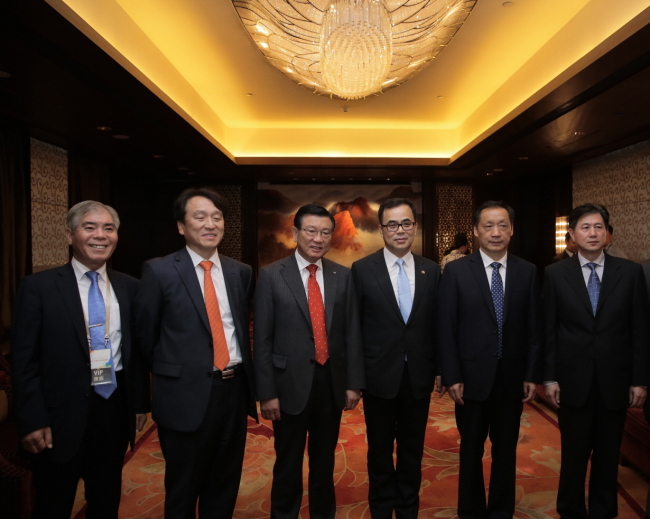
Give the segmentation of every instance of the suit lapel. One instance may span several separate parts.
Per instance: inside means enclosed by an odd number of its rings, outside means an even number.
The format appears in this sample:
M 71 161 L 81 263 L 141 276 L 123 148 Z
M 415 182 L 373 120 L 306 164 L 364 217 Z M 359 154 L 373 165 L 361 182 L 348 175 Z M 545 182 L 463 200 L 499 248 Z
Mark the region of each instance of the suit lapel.
M 570 260 L 562 263 L 562 266 L 566 269 L 564 273 L 566 279 L 568 283 L 576 293 L 587 309 L 590 315 L 593 315 L 592 307 L 584 278 L 584 276 L 577 253 Z
M 174 265 L 192 301 L 196 308 L 199 315 L 207 330 L 211 333 L 211 329 L 209 323 L 205 303 L 194 265 L 192 263 L 190 256 L 186 249 L 182 249 L 176 255 Z
M 409 323 L 414 316 L 419 305 L 423 299 L 428 278 L 426 272 L 422 266 L 422 258 L 413 254 L 414 262 L 415 290 L 412 307 L 409 318 Z
M 605 301 L 610 294 L 621 279 L 620 264 L 610 256 L 606 254 L 605 257 L 605 261 L 603 269 L 603 278 L 601 281 L 601 287 L 597 309 L 597 314 L 601 309 Z
M 478 251 L 468 256 L 470 264 L 470 269 L 474 277 L 480 292 L 492 316 L 496 323 L 496 315 L 489 284 L 487 279 L 486 270 L 480 253 Z
M 285 259 L 282 264 L 284 268 L 280 272 L 288 287 L 296 300 L 298 305 L 302 311 L 304 316 L 310 324 L 311 323 L 306 292 L 294 253 L 293 253 Z
M 395 294 L 386 263 L 383 250 L 382 248 L 380 251 L 374 254 L 372 265 L 372 270 L 375 277 L 380 288 L 394 312 L 396 313 L 400 320 L 403 320 Z
M 323 259 L 322 261 L 323 269 L 324 283 L 325 287 L 324 290 L 325 310 L 327 332 L 329 336 L 334 310 L 334 305 L 336 298 L 338 279 L 337 266 L 327 260 Z
M 89 358 L 89 349 L 84 315 L 77 281 L 71 263 L 69 263 L 59 269 L 59 277 L 56 281 L 56 284 L 66 308 L 69 313 L 72 322 L 85 356 Z

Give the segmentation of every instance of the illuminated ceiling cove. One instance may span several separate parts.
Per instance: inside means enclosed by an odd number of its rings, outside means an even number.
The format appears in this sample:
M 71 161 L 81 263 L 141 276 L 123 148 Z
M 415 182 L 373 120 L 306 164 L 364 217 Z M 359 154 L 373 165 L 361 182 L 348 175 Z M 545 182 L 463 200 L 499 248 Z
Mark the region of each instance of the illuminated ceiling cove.
M 627 0 L 613 3 L 609 0 L 479 0 L 448 46 L 418 75 L 392 91 L 376 96 L 350 101 L 316 95 L 294 83 L 271 65 L 254 44 L 238 17 L 231 0 L 45 0 L 178 113 L 237 164 L 334 165 L 447 165 L 650 21 L 647 0 Z

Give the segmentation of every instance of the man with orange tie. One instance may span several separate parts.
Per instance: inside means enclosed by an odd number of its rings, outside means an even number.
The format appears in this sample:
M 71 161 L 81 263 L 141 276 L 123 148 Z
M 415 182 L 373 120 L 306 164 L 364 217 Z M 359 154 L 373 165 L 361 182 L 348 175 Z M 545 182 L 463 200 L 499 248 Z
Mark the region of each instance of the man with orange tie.
M 134 306 L 135 328 L 139 346 L 151 365 L 153 397 L 152 406 L 153 419 L 157 422 L 161 446 L 166 463 L 165 486 L 165 518 L 194 519 L 198 500 L 199 516 L 205 518 L 230 519 L 233 515 L 241 474 L 246 435 L 247 413 L 256 419 L 249 334 L 249 304 L 253 288 L 251 267 L 219 254 L 216 249 L 224 234 L 225 202 L 219 194 L 208 188 L 194 188 L 183 191 L 173 205 L 179 233 L 185 237 L 187 247 L 168 256 L 147 261 L 144 265 L 141 283 Z
M 349 269 L 323 258 L 329 249 L 336 221 L 325 208 L 313 203 L 300 207 L 294 218 L 293 238 L 297 245 L 295 253 L 260 270 L 254 305 L 254 361 L 257 393 L 263 418 L 273 421 L 276 457 L 271 494 L 271 517 L 275 519 L 296 519 L 299 515 L 303 493 L 302 467 L 306 441 L 308 434 L 309 477 L 308 481 L 310 518 L 315 519 L 334 519 L 336 508 L 333 478 L 335 449 L 337 444 L 342 409 L 355 409 L 365 383 L 356 303 Z

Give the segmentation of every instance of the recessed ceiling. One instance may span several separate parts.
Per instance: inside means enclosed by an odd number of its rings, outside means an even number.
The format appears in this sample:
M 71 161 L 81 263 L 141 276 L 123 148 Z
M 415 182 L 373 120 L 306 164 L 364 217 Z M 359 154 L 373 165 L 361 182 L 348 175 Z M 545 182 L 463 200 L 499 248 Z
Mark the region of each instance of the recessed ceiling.
M 543 97 L 650 22 L 647 0 L 628 0 L 614 3 L 607 0 L 515 0 L 511 2 L 480 0 L 449 46 L 418 76 L 388 93 L 358 101 L 343 101 L 317 96 L 298 86 L 268 63 L 248 36 L 229 0 L 167 0 L 163 3 L 150 0 L 46 0 L 52 6 L 157 95 L 237 164 L 359 165 L 380 163 L 384 165 L 449 165 Z

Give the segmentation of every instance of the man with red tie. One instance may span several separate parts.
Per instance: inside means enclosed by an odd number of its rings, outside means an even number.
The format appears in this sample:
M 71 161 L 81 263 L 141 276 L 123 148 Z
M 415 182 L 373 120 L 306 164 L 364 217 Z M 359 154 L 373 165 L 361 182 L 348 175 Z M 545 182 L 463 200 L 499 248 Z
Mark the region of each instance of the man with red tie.
M 134 307 L 138 345 L 150 363 L 153 391 L 152 414 L 158 425 L 160 443 L 166 463 L 165 486 L 165 518 L 194 519 L 197 502 L 200 517 L 230 519 L 233 514 L 240 482 L 246 435 L 247 413 L 256 418 L 249 333 L 249 306 L 253 284 L 251 267 L 219 254 L 217 248 L 224 234 L 225 200 L 209 187 L 183 191 L 173 205 L 179 233 L 185 237 L 186 247 L 171 255 L 146 262 Z
M 278 519 L 296 519 L 299 515 L 303 492 L 302 469 L 306 439 L 309 434 L 309 509 L 311 519 L 334 519 L 336 507 L 333 478 L 335 449 L 337 444 L 342 409 L 355 409 L 365 382 L 356 303 L 349 269 L 323 258 L 329 249 L 336 221 L 322 205 L 310 204 L 300 208 L 294 218 L 293 237 L 297 245 L 295 253 L 260 270 L 254 305 L 254 361 L 257 395 L 261 403 L 262 416 L 273 421 L 276 457 L 271 494 L 271 517 Z

